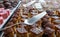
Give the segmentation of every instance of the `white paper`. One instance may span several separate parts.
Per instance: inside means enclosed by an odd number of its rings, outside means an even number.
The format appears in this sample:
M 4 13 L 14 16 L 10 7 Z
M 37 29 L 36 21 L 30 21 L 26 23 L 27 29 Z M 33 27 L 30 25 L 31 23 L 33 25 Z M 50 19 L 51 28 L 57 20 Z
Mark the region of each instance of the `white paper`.
M 25 7 L 27 7 L 31 5 L 37 1 L 35 0 L 33 1 L 32 1 L 28 3 L 23 5 Z
M 39 0 L 39 2 L 44 3 L 42 2 L 46 3 L 45 0 Z
M 34 4 L 37 9 L 42 9 L 43 8 L 41 4 L 40 3 L 36 3 Z

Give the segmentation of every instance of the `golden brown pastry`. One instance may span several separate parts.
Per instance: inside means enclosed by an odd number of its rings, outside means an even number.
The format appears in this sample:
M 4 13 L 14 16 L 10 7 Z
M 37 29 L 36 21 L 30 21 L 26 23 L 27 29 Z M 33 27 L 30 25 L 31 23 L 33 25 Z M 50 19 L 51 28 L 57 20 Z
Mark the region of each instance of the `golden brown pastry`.
M 60 30 L 57 30 L 56 33 L 56 37 L 60 37 Z
M 17 28 L 17 37 L 27 37 L 27 32 L 25 28 L 21 27 L 22 28 Z
M 53 22 L 53 23 L 57 25 L 60 24 L 60 19 L 58 19 Z
M 57 30 L 55 31 L 60 30 L 60 25 L 55 25 L 55 30 Z
M 47 27 L 44 25 L 50 21 L 45 18 L 42 18 L 42 22 L 41 25 L 42 23 L 42 28 L 43 28 Z
M 51 18 L 52 22 L 60 18 L 57 16 L 51 16 Z
M 59 18 L 60 16 L 60 11 L 58 14 Z
M 11 28 L 4 30 L 5 35 L 4 33 L 5 37 L 14 37 L 14 32 L 12 28 Z
M 48 14 L 43 17 L 44 18 L 45 18 L 50 21 L 52 21 L 50 16 Z
M 43 26 L 47 27 L 51 27 L 49 28 L 55 29 L 55 25 L 52 23 L 51 22 L 48 22 Z
M 55 10 L 57 11 L 54 11 L 54 15 L 58 15 L 59 11 Z
M 45 30 L 44 30 L 46 35 L 49 37 L 55 37 L 56 35 L 55 34 L 55 30 L 48 27 L 47 26 Z
M 58 9 L 58 15 L 60 18 L 60 9 Z
M 30 29 L 31 35 L 30 33 L 30 37 L 42 37 L 42 36 L 44 32 L 42 28 L 41 27 L 39 28 L 35 27 L 35 28 Z
M 14 26 L 11 25 L 15 25 L 14 24 L 13 22 L 9 22 L 7 25 L 7 26 L 13 26 L 12 27 L 10 28 L 12 28 L 14 33 L 16 33 L 16 26 Z
M 41 22 L 42 24 L 42 20 L 39 20 L 37 23 L 36 21 L 37 27 L 41 27 L 42 26 Z

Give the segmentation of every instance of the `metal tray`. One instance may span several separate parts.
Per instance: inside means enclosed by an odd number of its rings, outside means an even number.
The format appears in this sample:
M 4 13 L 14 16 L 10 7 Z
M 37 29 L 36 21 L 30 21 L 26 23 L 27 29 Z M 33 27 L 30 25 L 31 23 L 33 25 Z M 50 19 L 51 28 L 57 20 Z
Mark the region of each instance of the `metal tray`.
M 21 2 L 20 0 L 18 4 L 15 8 L 14 7 L 11 11 L 10 9 L 11 12 L 7 19 L 4 20 L 3 24 L 0 25 L 0 29 L 3 28 L 4 24 L 5 26 L 7 22 L 8 21 L 15 11 L 19 6 Z
M 7 19 L 6 19 L 2 25 L 0 25 L 0 29 L 4 28 L 4 27 L 8 21 L 14 13 L 16 9 L 20 7 L 21 1 L 19 1 L 19 2 L 15 8 L 11 10 L 11 12 Z M 1 32 L 0 32 L 0 37 L 5 33 Z

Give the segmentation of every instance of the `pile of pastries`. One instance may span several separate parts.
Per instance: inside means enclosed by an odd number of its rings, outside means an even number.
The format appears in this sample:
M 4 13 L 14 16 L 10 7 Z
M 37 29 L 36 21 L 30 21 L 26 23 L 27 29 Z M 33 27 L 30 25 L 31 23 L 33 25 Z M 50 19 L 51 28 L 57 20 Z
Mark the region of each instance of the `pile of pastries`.
M 18 2 L 18 0 L 2 0 L 4 1 L 0 1 L 0 8 L 10 9 L 16 6 Z
M 13 25 L 17 23 L 19 23 L 19 24 L 11 27 L 5 30 L 4 31 L 4 37 L 14 37 L 16 34 L 16 37 L 60 37 L 60 22 L 59 24 L 60 18 L 59 12 L 60 13 L 58 10 L 53 11 L 47 10 L 46 9 L 47 14 L 41 19 L 37 22 L 32 25 L 28 25 L 23 22 L 25 21 L 23 20 L 28 19 L 42 12 L 43 11 L 38 11 L 37 9 L 30 7 L 24 8 L 22 5 L 20 8 L 16 10 L 14 14 L 10 20 L 7 24 L 6 27 Z

